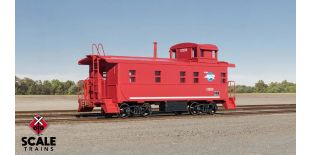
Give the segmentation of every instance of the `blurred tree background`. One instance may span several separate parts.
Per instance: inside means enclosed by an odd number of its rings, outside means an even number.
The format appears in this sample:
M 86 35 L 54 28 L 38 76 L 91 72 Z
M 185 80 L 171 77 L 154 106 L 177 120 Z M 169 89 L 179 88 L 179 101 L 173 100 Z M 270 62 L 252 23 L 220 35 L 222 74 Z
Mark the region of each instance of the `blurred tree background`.
M 43 82 L 40 80 L 35 81 L 31 79 L 26 77 L 22 79 L 15 76 L 15 94 L 18 95 L 71 95 L 82 94 L 83 92 L 83 80 L 78 81 L 78 84 L 73 81 L 68 80 L 64 82 L 60 81 L 56 79 L 50 81 L 48 80 L 44 80 Z
M 22 79 L 15 76 L 15 94 L 18 95 L 71 95 L 82 94 L 83 92 L 83 80 L 81 80 L 76 83 L 73 81 L 68 80 L 64 82 L 60 81 L 56 79 L 50 81 L 48 80 L 44 80 L 43 82 L 40 80 L 35 81 L 29 78 L 22 78 Z M 296 91 L 296 84 L 285 80 L 281 82 L 272 82 L 268 84 L 266 84 L 263 80 L 259 80 L 254 86 L 238 85 L 235 86 L 235 89 L 236 93 L 295 93 Z
M 236 88 L 236 93 L 296 93 L 296 84 L 291 82 L 289 82 L 286 80 L 285 80 L 281 82 L 272 82 L 268 84 L 266 84 L 263 80 L 259 80 L 254 86 L 236 85 L 235 90 Z

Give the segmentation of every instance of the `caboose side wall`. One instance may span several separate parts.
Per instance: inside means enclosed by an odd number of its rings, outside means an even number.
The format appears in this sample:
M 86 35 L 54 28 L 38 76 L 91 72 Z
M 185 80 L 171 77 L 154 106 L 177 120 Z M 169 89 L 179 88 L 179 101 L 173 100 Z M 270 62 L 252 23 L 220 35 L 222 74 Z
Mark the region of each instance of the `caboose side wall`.
M 185 65 L 183 64 L 172 64 L 170 65 L 164 64 L 124 63 L 118 63 L 118 73 L 117 100 L 118 103 L 129 101 L 138 101 L 136 102 L 153 101 L 178 100 L 226 100 L 228 97 L 227 70 L 228 66 L 221 65 L 201 64 L 194 63 Z M 212 72 L 215 76 L 215 80 L 209 81 L 206 79 L 207 73 L 209 73 Z M 129 75 L 129 70 L 135 70 L 135 82 L 130 82 L 130 78 L 133 75 Z M 155 75 L 155 71 L 160 71 L 160 75 Z M 156 82 L 156 77 L 160 77 L 160 82 Z M 181 78 L 185 78 L 185 82 L 181 84 Z M 185 72 L 185 75 L 181 77 L 180 72 Z M 195 83 L 193 79 L 198 78 L 198 83 Z M 194 72 L 198 72 L 198 76 L 194 76 Z M 226 78 L 222 78 L 222 73 L 225 74 Z M 218 91 L 218 96 L 214 93 Z M 225 80 L 223 84 L 223 79 Z

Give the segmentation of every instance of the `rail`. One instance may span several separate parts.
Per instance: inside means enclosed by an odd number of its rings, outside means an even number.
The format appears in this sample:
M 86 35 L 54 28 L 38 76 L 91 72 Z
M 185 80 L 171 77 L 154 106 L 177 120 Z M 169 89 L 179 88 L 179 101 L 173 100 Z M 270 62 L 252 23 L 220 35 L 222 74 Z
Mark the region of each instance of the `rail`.
M 99 109 L 91 112 L 77 112 L 77 110 L 56 110 L 34 111 L 15 111 L 15 124 L 27 124 L 33 119 L 33 115 L 37 113 L 41 114 L 45 118 L 47 122 L 51 123 L 55 123 L 82 122 L 115 122 L 126 121 L 152 119 L 161 119 L 174 118 L 195 117 L 201 117 L 205 118 L 206 115 L 189 115 L 187 112 L 182 115 L 175 115 L 172 113 L 160 113 L 157 109 L 153 109 L 153 115 L 146 118 L 144 117 L 132 117 L 125 119 L 121 119 L 116 117 L 110 118 L 105 119 L 103 115 L 101 114 Z M 277 114 L 296 113 L 296 104 L 273 104 L 271 105 L 241 105 L 235 110 L 224 110 L 223 107 L 219 107 L 219 111 L 213 116 L 217 117 L 239 116 L 248 115 L 260 115 L 273 114 Z M 214 117 L 209 117 L 212 118 Z

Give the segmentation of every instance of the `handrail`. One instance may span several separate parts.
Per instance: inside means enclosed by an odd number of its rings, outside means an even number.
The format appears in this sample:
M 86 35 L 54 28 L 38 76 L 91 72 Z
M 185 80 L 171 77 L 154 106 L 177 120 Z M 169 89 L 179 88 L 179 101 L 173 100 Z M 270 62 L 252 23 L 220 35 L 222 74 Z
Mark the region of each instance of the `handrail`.
M 98 52 L 100 56 L 100 52 L 99 48 L 101 47 L 102 52 L 105 57 L 105 52 L 102 44 L 100 42 L 98 45 Z
M 104 56 L 105 56 L 105 52 L 103 48 L 103 45 L 101 43 L 97 44 L 93 43 L 92 46 L 92 55 L 94 55 L 94 46 L 97 52 L 97 55 L 101 56 L 100 55 L 100 48 L 101 46 L 101 50 Z
M 230 97 L 235 97 L 235 92 L 236 94 L 235 90 L 236 91 L 235 81 L 228 81 L 228 93 Z
M 98 48 L 96 44 L 94 42 L 92 45 L 92 55 L 94 55 L 94 45 L 95 47 L 98 52 Z

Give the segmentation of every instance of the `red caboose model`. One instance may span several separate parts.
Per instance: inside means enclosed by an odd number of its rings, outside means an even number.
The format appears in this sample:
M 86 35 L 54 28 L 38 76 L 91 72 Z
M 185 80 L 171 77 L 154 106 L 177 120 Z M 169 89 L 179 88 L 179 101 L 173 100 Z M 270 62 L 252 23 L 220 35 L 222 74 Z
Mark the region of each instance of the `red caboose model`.
M 159 105 L 160 112 L 172 112 L 177 113 L 188 112 L 193 115 L 205 113 L 212 114 L 216 112 L 217 108 L 217 104 L 222 104 L 225 109 L 236 109 L 234 93 L 229 91 L 229 86 L 234 86 L 234 81 L 228 81 L 228 67 L 236 67 L 228 62 L 218 61 L 218 49 L 216 45 L 208 44 L 184 43 L 176 44 L 169 49 L 170 58 L 157 58 L 157 44 L 155 41 L 154 46 L 154 57 L 109 56 L 97 54 L 88 55 L 77 63 L 81 65 L 89 65 L 89 77 L 84 82 L 84 93 L 83 97 L 78 99 L 79 105 L 78 112 L 92 111 L 94 107 L 101 107 L 104 115 L 109 116 L 116 114 L 122 117 L 138 115 L 146 116 L 151 114 L 151 104 Z

